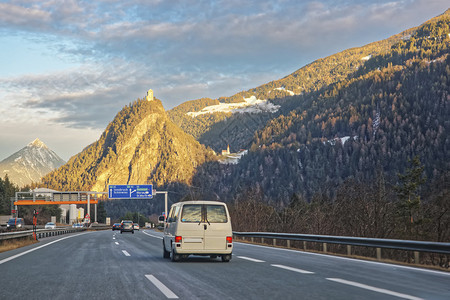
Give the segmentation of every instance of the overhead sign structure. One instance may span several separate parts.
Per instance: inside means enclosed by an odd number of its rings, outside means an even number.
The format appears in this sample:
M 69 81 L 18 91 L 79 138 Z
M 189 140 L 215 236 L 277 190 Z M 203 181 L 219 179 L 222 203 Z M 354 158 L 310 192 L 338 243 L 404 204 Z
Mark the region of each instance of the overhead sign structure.
M 152 199 L 153 195 L 152 185 L 108 185 L 109 194 L 109 199 Z

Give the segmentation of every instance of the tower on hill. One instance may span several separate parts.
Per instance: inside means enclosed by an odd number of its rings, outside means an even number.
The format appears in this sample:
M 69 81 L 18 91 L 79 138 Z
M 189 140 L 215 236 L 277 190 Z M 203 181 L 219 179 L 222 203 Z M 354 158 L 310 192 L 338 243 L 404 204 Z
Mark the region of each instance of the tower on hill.
M 149 101 L 153 101 L 154 99 L 153 94 L 153 90 L 151 89 L 149 89 L 147 93 L 146 100 Z

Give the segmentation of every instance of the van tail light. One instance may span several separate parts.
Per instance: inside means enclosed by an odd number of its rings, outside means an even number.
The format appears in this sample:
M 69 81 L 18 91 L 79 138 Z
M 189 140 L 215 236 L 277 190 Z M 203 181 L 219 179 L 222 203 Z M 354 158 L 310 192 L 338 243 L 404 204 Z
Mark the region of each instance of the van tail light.
M 182 241 L 182 236 L 175 236 L 175 243 L 181 243 Z
M 232 236 L 227 236 L 226 239 L 227 243 L 232 243 Z

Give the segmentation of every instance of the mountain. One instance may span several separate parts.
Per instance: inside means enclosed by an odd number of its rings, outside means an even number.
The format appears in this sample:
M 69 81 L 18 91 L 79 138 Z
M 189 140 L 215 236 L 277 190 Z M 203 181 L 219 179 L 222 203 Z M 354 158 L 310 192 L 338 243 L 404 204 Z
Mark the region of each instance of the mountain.
M 384 40 L 371 43 L 365 46 L 348 49 L 330 56 L 319 59 L 282 78 L 249 90 L 240 92 L 232 96 L 215 99 L 204 98 L 185 102 L 171 109 L 168 113 L 171 119 L 186 132 L 192 135 L 203 144 L 217 151 L 229 144 L 233 151 L 237 151 L 242 148 L 248 147 L 256 130 L 262 129 L 268 121 L 295 108 L 303 95 L 310 95 L 338 82 L 346 80 L 366 64 L 372 58 L 388 53 L 393 45 L 409 37 L 415 29 L 410 29 Z M 277 109 L 267 110 L 260 110 L 256 113 L 250 113 L 237 109 L 231 112 L 227 110 L 208 110 L 211 106 L 216 106 L 220 104 L 243 104 L 252 97 L 259 100 L 273 103 Z M 208 111 L 212 113 L 194 114 L 199 112 Z M 237 137 L 236 130 L 240 133 Z
M 31 184 L 33 182 L 39 182 L 42 176 L 59 167 L 66 162 L 58 156 L 58 155 L 46 146 L 43 142 L 37 138 L 25 147 L 0 162 L 0 170 L 2 177 L 7 174 L 11 181 L 20 186 Z
M 153 184 L 158 187 L 174 184 L 189 185 L 197 167 L 205 162 L 214 158 L 213 152 L 208 150 L 191 136 L 185 133 L 168 118 L 160 100 L 151 101 L 138 99 L 122 109 L 104 131 L 99 140 L 85 148 L 82 152 L 71 158 L 68 163 L 44 177 L 41 182 L 46 186 L 62 190 L 80 190 L 107 191 L 108 184 Z
M 194 177 L 193 184 L 204 191 L 215 191 L 211 196 L 225 199 L 231 195 L 235 196 L 247 189 L 262 191 L 263 197 L 269 202 L 287 205 L 294 193 L 309 199 L 317 193 L 323 193 L 332 199 L 337 188 L 348 179 L 354 179 L 360 182 L 375 180 L 377 171 L 383 173 L 389 182 L 396 183 L 398 173 L 404 172 L 408 165 L 408 161 L 417 155 L 424 166 L 424 171 L 429 183 L 448 174 L 450 169 L 450 124 L 449 120 L 450 112 L 450 9 L 443 14 L 380 44 L 390 46 L 379 52 L 366 51 L 364 47 L 345 51 L 307 66 L 293 74 L 308 74 L 307 70 L 316 64 L 316 88 L 305 89 L 302 94 L 272 100 L 281 106 L 279 112 L 250 136 L 250 151 L 235 166 L 212 163 Z M 336 70 L 342 66 L 342 73 L 325 68 L 324 61 L 333 62 Z M 360 57 L 357 65 L 348 64 L 347 60 L 356 60 L 350 53 L 359 53 Z M 239 123 L 235 121 L 234 127 L 239 127 Z M 299 91 L 290 87 L 295 92 Z

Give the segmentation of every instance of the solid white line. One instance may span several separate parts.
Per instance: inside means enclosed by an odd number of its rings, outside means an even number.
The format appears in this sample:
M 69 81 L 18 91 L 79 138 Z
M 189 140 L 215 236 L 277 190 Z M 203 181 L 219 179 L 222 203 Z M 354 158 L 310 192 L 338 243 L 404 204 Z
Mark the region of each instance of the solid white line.
M 63 240 L 81 235 L 87 233 L 81 233 L 79 234 L 78 234 L 71 236 L 64 237 L 62 238 L 37 247 L 26 251 L 4 259 L 0 261 L 0 264 L 2 264 L 9 261 L 34 251 L 50 245 Z
M 125 256 L 131 256 L 126 250 L 122 250 L 122 252 L 123 252 Z
M 117 242 L 114 243 L 117 245 L 119 245 L 119 243 Z
M 309 271 L 295 268 L 287 266 L 275 264 L 271 264 L 271 266 L 280 268 L 296 272 L 304 274 L 314 274 L 314 272 Z
M 154 237 L 159 239 L 163 239 L 163 237 L 150 234 L 145 231 L 143 231 L 143 233 L 149 236 Z
M 265 262 L 265 261 L 257 259 L 247 257 L 243 256 L 237 256 L 237 258 L 242 258 L 240 259 L 248 260 L 254 262 L 259 262 L 257 263 Z
M 145 277 L 157 287 L 167 298 L 172 299 L 178 299 L 178 296 L 175 294 L 168 288 L 155 277 L 152 275 L 145 275 Z
M 360 288 L 377 292 L 405 299 L 416 300 L 424 300 L 421 298 L 405 294 L 392 291 L 385 289 L 375 287 L 359 283 L 338 278 L 325 278 L 328 280 L 344 284 L 349 285 Z
M 435 274 L 438 275 L 443 275 L 450 276 L 450 272 L 439 271 L 435 270 L 405 266 L 389 263 L 372 261 L 346 257 L 336 256 L 329 254 L 325 254 L 303 251 L 301 250 L 278 248 L 268 246 L 252 244 L 237 242 L 233 242 L 233 243 L 245 246 L 258 247 L 275 250 L 276 251 L 285 251 L 302 255 L 309 255 L 326 257 L 334 259 L 351 261 L 363 263 L 368 264 L 372 264 L 393 267 L 399 269 L 403 269 L 416 271 Z

